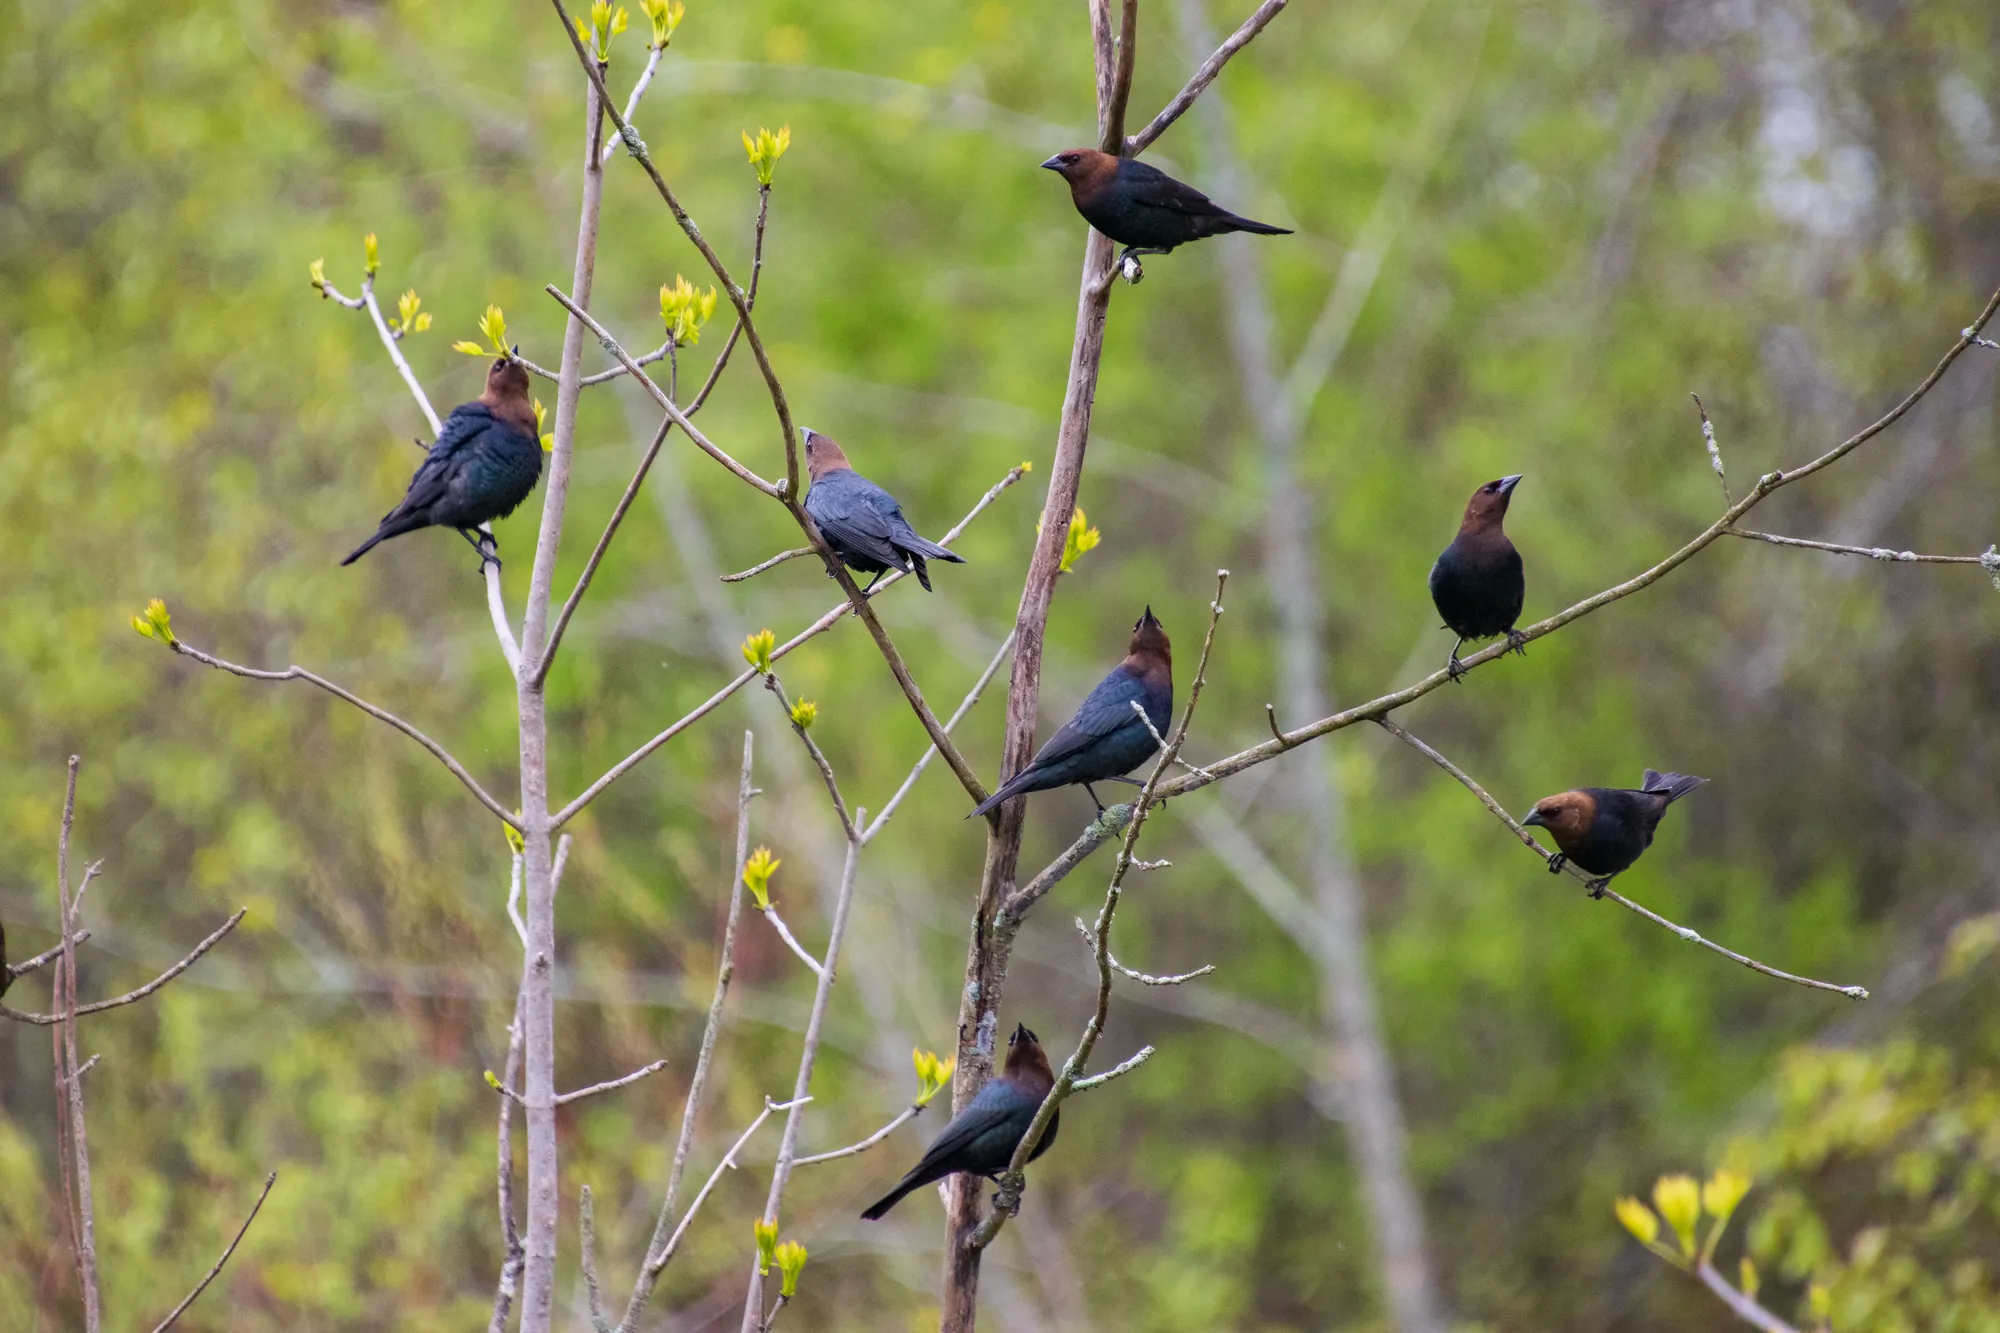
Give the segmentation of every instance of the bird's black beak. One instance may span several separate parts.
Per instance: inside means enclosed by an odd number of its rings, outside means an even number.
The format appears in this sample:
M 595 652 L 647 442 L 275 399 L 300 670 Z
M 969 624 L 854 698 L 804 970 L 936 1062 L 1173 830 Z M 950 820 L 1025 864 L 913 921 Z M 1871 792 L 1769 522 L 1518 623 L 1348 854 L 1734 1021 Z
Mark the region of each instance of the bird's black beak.
M 1145 609 L 1141 619 L 1134 627 L 1135 631 L 1149 624 L 1158 628 L 1160 624 L 1148 604 Z
M 1023 1024 L 1017 1023 L 1017 1027 L 1010 1040 L 1010 1047 L 1026 1042 L 1033 1042 L 1037 1041 L 1036 1035 Z
M 1064 164 L 1060 155 L 1052 156 L 1052 157 L 1040 164 L 1042 168 L 1060 172 L 1064 169 Z
M 1505 496 L 1510 495 L 1511 491 L 1519 484 L 1524 474 L 1515 474 L 1501 478 L 1498 487 L 1498 494 Z
M 1521 822 L 1525 827 L 1547 827 L 1546 822 L 1540 811 L 1536 809 L 1531 811 Z

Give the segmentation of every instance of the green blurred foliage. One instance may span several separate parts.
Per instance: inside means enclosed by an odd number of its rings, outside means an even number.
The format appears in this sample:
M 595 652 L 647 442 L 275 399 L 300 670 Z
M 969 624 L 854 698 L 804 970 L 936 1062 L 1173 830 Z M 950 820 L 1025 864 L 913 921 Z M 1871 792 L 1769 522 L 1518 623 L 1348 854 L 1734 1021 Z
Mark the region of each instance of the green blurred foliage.
M 494 1093 L 517 971 L 503 834 L 421 751 L 322 694 L 209 674 L 131 632 L 131 614 L 163 596 L 183 640 L 259 667 L 304 662 L 438 735 L 503 800 L 515 783 L 514 703 L 467 553 L 447 534 L 416 534 L 335 567 L 406 483 L 424 423 L 362 316 L 317 299 L 307 266 L 352 294 L 374 232 L 385 300 L 414 289 L 437 324 L 403 346 L 440 409 L 477 392 L 479 366 L 449 349 L 497 304 L 529 357 L 554 364 L 575 236 L 581 98 L 569 43 L 539 4 L 21 2 L 0 18 L 0 354 L 11 408 L 0 434 L 0 625 L 0 910 L 17 954 L 47 945 L 63 755 L 84 754 L 78 852 L 109 863 L 87 906 L 86 997 L 142 980 L 244 903 L 246 927 L 181 984 L 85 1027 L 100 1241 L 113 1320 L 157 1319 L 213 1260 L 271 1168 L 280 1180 L 244 1249 L 181 1326 L 193 1330 L 466 1328 L 483 1320 L 501 1255 L 491 1196 Z M 1302 344 L 1363 232 L 1381 237 L 1380 272 L 1310 417 L 1303 481 L 1318 501 L 1332 691 L 1351 703 L 1442 661 L 1423 575 L 1479 481 L 1525 471 L 1512 516 L 1537 618 L 1650 563 L 1710 520 L 1719 500 L 1686 391 L 1703 393 L 1736 489 L 1842 439 L 1925 373 L 2000 274 L 2000 17 L 1986 1 L 1428 5 L 1292 9 L 1220 81 L 1252 190 L 1231 204 L 1299 231 L 1261 243 L 1285 351 Z M 692 3 L 638 120 L 655 160 L 740 274 L 757 200 L 740 135 L 786 125 L 758 317 L 796 409 L 937 532 L 1023 458 L 1037 468 L 965 536 L 968 564 L 884 599 L 884 614 L 933 701 L 956 700 L 1005 634 L 1040 507 L 1071 337 L 1082 228 L 1040 159 L 1088 137 L 1091 79 L 1082 7 L 1047 2 L 873 5 Z M 1979 572 L 1853 562 L 1737 542 L 1413 710 L 1407 721 L 1516 809 L 1562 786 L 1630 781 L 1646 763 L 1712 775 L 1620 890 L 1776 966 L 1876 988 L 1866 1021 L 1892 1031 L 1935 986 L 1950 924 L 1992 905 L 2000 602 Z M 1440 1278 L 1455 1313 L 1497 1328 L 1682 1328 L 1715 1312 L 1604 1224 L 1613 1198 L 1698 1152 L 1800 1076 L 1779 1052 L 1855 1019 L 1845 1002 L 1760 979 L 1550 879 L 1454 784 L 1377 735 L 1332 740 Z M 1120 994 L 1105 1055 L 1160 1045 L 1145 1069 L 1078 1104 L 988 1267 L 994 1327 L 1380 1327 L 1365 1208 L 1326 1075 L 1319 977 L 1169 807 L 1147 844 L 1175 861 L 1126 904 L 1119 956 L 1150 971 L 1220 963 L 1189 995 Z M 582 820 L 560 903 L 562 1085 L 582 1086 L 667 1055 L 662 1075 L 564 1114 L 563 1301 L 575 1290 L 575 1187 L 592 1184 L 605 1280 L 620 1293 L 652 1225 L 712 978 L 729 877 L 740 730 L 759 733 L 754 839 L 786 860 L 786 920 L 816 948 L 838 862 L 831 819 L 774 701 L 753 688 L 615 787 Z M 1103 543 L 1064 580 L 1052 619 L 1046 713 L 1058 719 L 1116 655 L 1141 604 L 1192 647 L 1218 565 L 1238 572 L 1192 759 L 1256 743 L 1276 666 L 1260 454 L 1228 348 L 1220 256 L 1195 246 L 1115 294 L 1082 504 Z M 832 602 L 810 561 L 716 584 L 797 539 L 784 516 L 675 440 L 586 602 L 552 679 L 553 789 L 570 794 L 739 671 L 747 633 L 792 634 Z M 950 1050 L 965 919 L 984 843 L 936 764 L 868 855 L 807 1137 L 814 1151 L 855 1141 L 909 1104 L 911 1046 Z M 1802 535 L 1965 554 L 1994 541 L 1996 356 L 1980 353 L 1889 437 L 1759 511 L 1759 525 Z M 872 1230 L 852 1217 L 937 1128 L 936 1111 L 874 1153 L 800 1173 L 784 1227 L 815 1256 L 789 1319 L 810 1327 L 920 1326 L 935 1302 L 937 1209 L 927 1193 Z M 56 1204 L 46 1033 L 0 1035 L 0 1327 L 76 1326 Z M 843 625 L 781 666 L 855 804 L 880 807 L 924 745 L 866 637 Z M 750 917 L 696 1173 L 790 1080 L 809 987 L 782 944 Z M 709 280 L 639 172 L 611 163 L 595 308 L 647 347 L 664 283 Z M 719 1188 L 657 1299 L 697 1322 L 737 1300 L 771 1136 Z M 573 576 L 657 420 L 623 385 L 586 397 L 559 588 Z M 1084 957 L 1068 921 L 1101 882 L 1087 870 L 1024 933 L 1010 1006 L 1061 1050 L 1087 1012 Z M 704 430 L 768 476 L 783 466 L 772 412 L 743 356 L 704 414 Z M 1275 764 L 1212 792 L 1289 866 L 1303 827 Z M 1144 5 L 1136 107 L 1159 106 L 1191 65 L 1165 6 Z M 1943 1075 L 1875 1075 L 1918 1125 L 1977 1093 L 1962 1053 Z M 1077 793 L 1032 801 L 1027 861 L 1064 846 L 1090 810 Z M 499 525 L 511 606 L 525 591 L 536 508 Z M 1882 1254 L 1975 1255 L 1984 1240 L 1891 1234 Z M 998 689 L 963 733 L 983 771 L 998 762 Z M 1155 153 L 1197 183 L 1213 170 L 1185 125 Z M 636 27 L 613 52 L 621 95 L 643 59 Z M 711 335 L 683 359 L 688 384 L 726 341 Z

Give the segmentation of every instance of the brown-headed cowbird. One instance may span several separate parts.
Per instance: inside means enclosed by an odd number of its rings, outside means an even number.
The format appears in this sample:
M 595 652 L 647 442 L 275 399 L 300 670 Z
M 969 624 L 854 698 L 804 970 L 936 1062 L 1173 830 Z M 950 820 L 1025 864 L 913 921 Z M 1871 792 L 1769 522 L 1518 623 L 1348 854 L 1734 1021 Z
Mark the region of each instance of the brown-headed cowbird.
M 426 527 L 439 526 L 457 529 L 485 557 L 477 527 L 510 514 L 532 492 L 540 476 L 543 454 L 525 366 L 503 357 L 490 366 L 485 390 L 478 399 L 455 408 L 413 477 L 403 501 L 382 519 L 379 529 L 340 563 L 351 564 L 384 539 Z
M 1218 206 L 1199 191 L 1143 162 L 1088 148 L 1062 151 L 1040 165 L 1062 175 L 1069 186 L 1076 209 L 1094 229 L 1125 248 L 1119 262 L 1140 254 L 1165 254 L 1181 244 L 1231 231 L 1272 235 L 1291 234 L 1289 230 L 1244 218 Z
M 1547 829 L 1560 850 L 1549 858 L 1550 873 L 1558 873 L 1569 860 L 1595 877 L 1589 886 L 1592 898 L 1600 897 L 1610 878 L 1630 867 L 1651 843 L 1660 820 L 1671 803 L 1709 780 L 1703 777 L 1659 772 L 1645 769 L 1640 790 L 1592 788 L 1577 789 L 1542 798 L 1522 823 Z
M 1522 478 L 1517 474 L 1488 482 L 1476 490 L 1467 504 L 1458 534 L 1436 559 L 1428 579 L 1434 603 L 1448 628 L 1458 636 L 1447 663 L 1451 680 L 1459 681 L 1465 673 L 1458 657 L 1458 648 L 1469 639 L 1476 640 L 1506 633 L 1511 650 L 1525 654 L 1525 639 L 1513 628 L 1523 606 L 1525 585 L 1521 558 L 1502 528 L 1512 493 Z
M 986 1083 L 960 1113 L 951 1120 L 914 1168 L 886 1195 L 860 1214 L 866 1220 L 879 1220 L 909 1193 L 959 1171 L 994 1179 L 1004 1171 L 1054 1083 L 1053 1071 L 1034 1033 L 1019 1024 L 1010 1040 L 1003 1072 Z M 1057 1110 L 1028 1160 L 1033 1162 L 1045 1153 L 1056 1139 L 1061 1114 Z
M 931 591 L 926 562 L 929 558 L 964 564 L 963 556 L 918 535 L 905 518 L 897 501 L 886 490 L 854 471 L 836 440 L 807 428 L 803 430 L 811 485 L 803 506 L 837 556 L 850 569 L 874 575 L 865 592 L 890 568 L 914 573 L 924 590 Z
M 1171 649 L 1168 637 L 1148 606 L 1134 628 L 1126 658 L 1090 692 L 1071 718 L 1042 747 L 1033 760 L 972 811 L 970 815 L 982 815 L 1013 796 L 1082 783 L 1101 813 L 1103 809 L 1091 783 L 1121 778 L 1158 750 L 1158 744 L 1131 705 L 1139 702 L 1155 730 L 1163 736 L 1169 724 L 1173 701 Z

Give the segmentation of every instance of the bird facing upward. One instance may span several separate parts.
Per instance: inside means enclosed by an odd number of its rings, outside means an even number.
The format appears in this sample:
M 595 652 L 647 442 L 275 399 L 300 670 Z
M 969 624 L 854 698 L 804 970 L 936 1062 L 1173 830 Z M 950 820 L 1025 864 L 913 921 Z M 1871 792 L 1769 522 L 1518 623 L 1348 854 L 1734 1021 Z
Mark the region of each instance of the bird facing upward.
M 1206 195 L 1143 162 L 1092 149 L 1082 148 L 1062 151 L 1040 165 L 1061 174 L 1069 186 L 1076 209 L 1098 232 L 1126 248 L 1119 261 L 1141 254 L 1165 254 L 1181 244 L 1233 231 L 1272 235 L 1290 234 L 1289 230 L 1241 217 L 1215 204 Z
M 1465 671 L 1458 658 L 1458 649 L 1464 642 L 1506 633 L 1510 650 L 1525 654 L 1525 639 L 1514 628 L 1524 602 L 1525 581 L 1520 555 L 1502 528 L 1512 493 L 1522 478 L 1517 473 L 1488 482 L 1475 491 L 1467 504 L 1458 534 L 1436 560 L 1428 578 L 1434 603 L 1447 627 L 1458 636 L 1448 660 L 1448 672 L 1453 682 L 1462 679 Z
M 490 366 L 485 389 L 478 399 L 454 408 L 410 483 L 404 499 L 382 519 L 377 531 L 340 563 L 352 564 L 380 541 L 425 527 L 438 526 L 456 529 L 486 558 L 475 528 L 512 513 L 533 490 L 540 476 L 543 457 L 526 367 L 504 356 Z
M 852 570 L 873 574 L 868 590 L 889 568 L 914 573 L 924 590 L 931 591 L 926 560 L 933 559 L 964 564 L 964 557 L 919 535 L 905 518 L 897 501 L 883 488 L 854 471 L 841 446 L 830 437 L 808 429 L 803 430 L 811 485 L 803 506 L 837 556 Z
M 1546 828 L 1560 850 L 1548 859 L 1551 873 L 1558 873 L 1569 860 L 1595 877 L 1589 886 L 1592 898 L 1599 898 L 1612 876 L 1630 867 L 1650 845 L 1666 809 L 1673 802 L 1709 780 L 1702 777 L 1657 771 L 1647 768 L 1639 790 L 1592 788 L 1577 789 L 1542 798 L 1522 822 L 1525 826 Z
M 989 1081 L 935 1139 L 917 1165 L 886 1195 L 860 1214 L 865 1220 L 878 1220 L 911 1192 L 960 1171 L 992 1179 L 1004 1171 L 1054 1083 L 1053 1071 L 1034 1033 L 1019 1024 L 1010 1039 L 1003 1072 Z M 1028 1161 L 1033 1162 L 1045 1153 L 1056 1140 L 1060 1111 L 1054 1113 Z
M 1082 783 L 1101 813 L 1102 809 L 1091 783 L 1121 778 L 1159 749 L 1152 731 L 1165 735 L 1170 720 L 1173 702 L 1171 647 L 1167 634 L 1148 606 L 1134 628 L 1126 657 L 1089 694 L 1070 719 L 1050 737 L 1031 762 L 974 809 L 971 815 L 982 815 L 1016 795 Z M 1133 702 L 1141 704 L 1153 730 L 1132 709 Z

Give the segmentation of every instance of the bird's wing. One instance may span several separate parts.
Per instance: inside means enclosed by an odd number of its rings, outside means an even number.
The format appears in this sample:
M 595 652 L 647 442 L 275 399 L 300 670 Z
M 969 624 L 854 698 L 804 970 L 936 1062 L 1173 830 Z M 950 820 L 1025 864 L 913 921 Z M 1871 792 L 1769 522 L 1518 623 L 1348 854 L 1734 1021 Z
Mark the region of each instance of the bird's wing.
M 1133 702 L 1143 702 L 1145 691 L 1141 681 L 1120 668 L 1112 672 L 1089 694 L 1069 720 L 1051 736 L 1036 754 L 1033 765 L 1041 766 L 1059 762 L 1126 727 L 1140 725 L 1131 708 Z
M 999 1126 L 1010 1114 L 1012 1109 L 1005 1101 L 1006 1088 L 996 1080 L 985 1086 L 960 1115 L 953 1119 L 927 1149 L 919 1163 L 909 1174 L 916 1175 L 962 1155 L 973 1143 Z M 997 1095 L 987 1096 L 990 1088 Z
M 484 404 L 472 402 L 457 407 L 446 420 L 439 436 L 414 474 L 406 495 L 393 513 L 428 507 L 442 497 L 476 441 L 496 423 Z
M 1137 204 L 1185 214 L 1209 216 L 1222 215 L 1227 213 L 1200 191 L 1157 170 L 1142 162 L 1127 160 L 1119 166 L 1127 200 Z
M 893 498 L 865 478 L 851 473 L 817 507 L 811 503 L 811 497 L 825 482 L 820 483 L 808 495 L 807 509 L 829 540 L 862 551 L 889 566 L 902 568 L 906 562 L 895 550 L 896 525 L 901 521 L 900 510 Z

